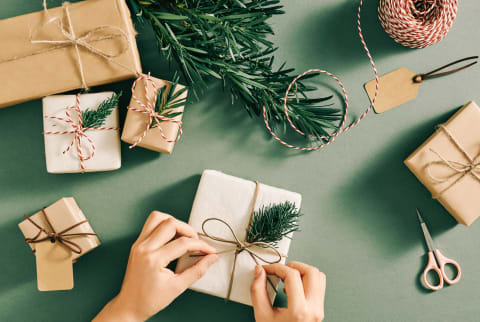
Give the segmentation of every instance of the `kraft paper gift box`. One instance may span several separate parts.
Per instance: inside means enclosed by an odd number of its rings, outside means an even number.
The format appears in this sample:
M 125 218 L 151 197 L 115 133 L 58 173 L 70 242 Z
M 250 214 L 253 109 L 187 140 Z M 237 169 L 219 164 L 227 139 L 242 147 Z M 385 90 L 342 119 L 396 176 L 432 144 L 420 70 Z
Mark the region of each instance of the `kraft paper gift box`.
M 300 194 L 258 183 L 258 189 L 255 182 L 235 177 L 213 170 L 205 170 L 201 178 L 190 215 L 189 224 L 198 232 L 202 232 L 202 224 L 206 219 L 214 217 L 222 219 L 230 225 L 239 239 L 244 242 L 246 235 L 246 231 L 250 221 L 253 206 L 256 211 L 263 206 L 290 201 L 299 209 L 301 202 Z M 227 243 L 216 242 L 210 239 L 200 236 L 219 251 L 219 260 L 211 266 L 203 277 L 191 286 L 192 290 L 224 298 L 227 296 L 234 259 L 234 252 L 220 253 L 224 250 L 231 249 L 232 245 Z M 248 305 L 252 305 L 250 294 L 250 286 L 254 278 L 255 262 L 246 251 L 238 254 L 235 271 L 233 276 L 230 300 Z M 207 225 L 209 234 L 231 240 L 233 237 L 226 226 L 214 222 Z M 195 263 L 198 259 L 187 254 L 179 259 L 176 271 L 181 272 Z M 277 250 L 283 255 L 287 255 L 289 249 L 292 235 L 285 237 L 277 244 Z M 275 256 L 265 248 L 258 250 L 265 259 L 272 261 Z M 267 288 L 270 299 L 273 303 L 277 291 L 268 284 Z M 277 289 L 279 279 L 273 276 L 268 276 Z M 281 263 L 285 263 L 286 257 L 282 257 Z M 259 264 L 266 264 L 260 260 Z
M 82 69 L 86 85 L 90 87 L 136 77 L 141 71 L 140 60 L 135 38 L 135 33 L 128 8 L 124 0 L 89 0 L 66 5 L 48 10 L 48 14 L 42 11 L 32 13 L 7 19 L 0 20 L 0 37 L 2 44 L 0 56 L 0 107 L 8 106 L 54 94 L 84 87 L 80 69 Z M 86 45 L 78 45 L 79 60 L 75 47 L 62 31 L 58 22 L 63 22 L 64 33 L 72 33 L 65 13 L 68 10 L 74 35 Z M 58 41 L 53 43 L 47 41 Z
M 168 87 L 172 85 L 171 82 L 163 80 L 147 75 L 143 75 L 137 80 L 127 114 L 121 138 L 122 141 L 133 145 L 135 144 L 141 147 L 151 150 L 168 154 L 172 153 L 180 127 L 178 122 L 181 122 L 183 113 L 174 117 L 177 122 L 172 122 L 166 121 L 160 122 L 159 126 L 149 128 L 144 137 L 142 137 L 148 125 L 150 115 L 137 111 L 146 109 L 137 101 L 139 101 L 146 105 L 148 101 L 152 101 L 157 95 L 159 89 L 166 86 Z M 170 110 L 168 110 L 174 113 L 184 112 L 184 105 Z M 188 93 L 185 90 L 176 100 L 186 99 Z M 177 83 L 175 90 L 176 93 L 186 87 Z M 146 97 L 146 90 L 147 90 L 149 97 Z
M 72 264 L 81 256 L 87 253 L 100 245 L 100 242 L 84 215 L 73 198 L 63 198 L 22 221 L 19 225 L 19 227 L 25 237 L 25 240 L 35 253 L 37 270 L 37 283 L 39 291 L 67 290 L 73 288 L 73 269 Z
M 444 124 L 439 126 L 436 132 L 405 160 L 406 165 L 416 176 L 420 181 L 459 223 L 470 226 L 480 214 L 480 203 L 478 202 L 480 194 L 480 108 L 473 102 L 469 102 L 456 113 Z
M 103 125 L 99 128 L 88 129 L 83 132 L 85 136 L 80 139 L 83 159 L 93 155 L 90 159 L 81 162 L 79 152 L 77 148 L 78 140 L 74 133 L 56 133 L 73 131 L 73 124 L 56 118 L 66 119 L 66 111 L 70 114 L 72 119 L 77 123 L 79 116 L 71 107 L 76 105 L 76 95 L 55 95 L 43 98 L 45 152 L 48 173 L 69 173 L 103 171 L 115 170 L 121 167 L 121 151 L 119 133 L 118 107 L 114 108 L 110 115 L 106 117 Z M 103 93 L 83 94 L 79 96 L 79 106 L 81 111 L 97 109 L 102 102 L 112 96 L 114 92 L 101 92 Z

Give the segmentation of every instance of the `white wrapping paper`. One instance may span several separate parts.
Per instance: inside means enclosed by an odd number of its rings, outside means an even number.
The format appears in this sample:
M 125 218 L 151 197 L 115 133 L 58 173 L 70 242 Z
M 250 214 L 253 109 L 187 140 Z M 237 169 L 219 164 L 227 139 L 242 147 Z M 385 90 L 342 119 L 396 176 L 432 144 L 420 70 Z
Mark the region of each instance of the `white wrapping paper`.
M 121 155 L 119 134 L 119 130 L 89 130 L 85 132 L 93 141 L 95 146 L 94 158 L 84 161 L 85 172 L 104 171 L 114 170 L 121 167 Z M 50 173 L 72 173 L 81 172 L 80 162 L 75 145 L 66 153 L 62 153 L 71 143 L 74 138 L 74 134 L 44 134 L 47 171 Z M 66 107 L 75 105 L 76 98 L 75 95 L 55 95 L 43 98 L 43 115 L 48 116 L 65 117 L 65 111 Z M 96 109 L 106 99 L 112 96 L 114 92 L 97 93 L 80 95 L 80 108 L 82 111 L 86 109 Z M 44 132 L 67 131 L 73 129 L 70 124 L 54 119 L 44 118 Z M 116 107 L 106 119 L 102 127 L 119 127 L 118 114 L 118 107 Z M 73 119 L 77 119 L 76 113 L 70 109 Z
M 201 232 L 203 220 L 213 217 L 222 219 L 230 225 L 239 239 L 244 242 L 246 235 L 246 230 L 250 220 L 251 210 L 256 188 L 255 182 L 246 180 L 228 175 L 212 170 L 204 170 L 192 208 L 189 223 L 196 231 Z M 232 269 L 234 262 L 234 251 L 219 255 L 219 260 L 213 264 L 202 278 L 192 285 L 191 289 L 200 292 L 224 298 L 227 296 L 228 288 Z M 252 305 L 250 294 L 250 286 L 254 278 L 254 268 L 256 264 L 249 254 L 244 251 L 238 255 L 237 260 L 230 300 L 248 305 Z M 265 185 L 260 183 L 254 210 L 273 203 L 292 202 L 299 208 L 301 204 L 301 195 L 296 193 Z M 227 227 L 218 222 L 209 222 L 206 226 L 209 234 L 227 239 L 234 239 Z M 191 266 L 199 259 L 186 255 L 179 259 L 176 270 L 180 272 Z M 218 252 L 232 248 L 231 244 L 217 242 L 205 237 L 201 237 L 216 248 Z M 288 255 L 291 238 L 285 238 L 279 243 L 277 248 L 281 254 Z M 276 256 L 267 250 L 259 250 L 263 257 L 270 260 L 275 260 Z M 277 292 L 268 284 L 267 288 L 272 304 Z M 279 279 L 273 276 L 269 278 L 278 286 Z M 254 251 L 259 251 L 257 246 Z M 285 263 L 285 258 L 280 262 Z

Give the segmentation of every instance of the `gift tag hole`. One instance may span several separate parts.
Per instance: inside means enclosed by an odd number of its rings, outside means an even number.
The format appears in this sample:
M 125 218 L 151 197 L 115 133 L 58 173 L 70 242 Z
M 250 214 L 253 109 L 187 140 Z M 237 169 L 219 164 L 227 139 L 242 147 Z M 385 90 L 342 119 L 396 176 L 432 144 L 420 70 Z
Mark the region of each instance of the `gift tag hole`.
M 51 243 L 55 243 L 55 238 L 51 238 L 50 241 Z

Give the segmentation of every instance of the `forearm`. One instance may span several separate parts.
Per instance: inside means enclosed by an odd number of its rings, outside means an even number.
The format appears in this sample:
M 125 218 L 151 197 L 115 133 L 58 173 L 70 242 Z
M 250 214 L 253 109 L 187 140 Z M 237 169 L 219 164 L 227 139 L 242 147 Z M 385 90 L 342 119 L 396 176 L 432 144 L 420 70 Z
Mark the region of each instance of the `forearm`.
M 118 297 L 115 297 L 108 303 L 105 306 L 97 315 L 91 322 L 134 322 L 145 321 L 145 319 L 142 319 L 136 316 L 135 313 L 130 310 L 124 305 L 119 301 Z

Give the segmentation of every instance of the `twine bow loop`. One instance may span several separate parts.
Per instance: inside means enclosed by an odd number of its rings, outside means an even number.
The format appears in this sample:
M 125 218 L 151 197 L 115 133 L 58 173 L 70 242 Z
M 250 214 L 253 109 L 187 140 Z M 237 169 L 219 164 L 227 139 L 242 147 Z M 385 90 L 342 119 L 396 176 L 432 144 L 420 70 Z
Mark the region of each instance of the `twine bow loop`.
M 176 143 L 181 137 L 183 133 L 182 126 L 182 122 L 178 120 L 174 117 L 170 118 L 156 111 L 158 89 L 149 72 L 147 75 L 142 75 L 135 80 L 132 86 L 132 99 L 142 108 L 137 108 L 132 106 L 128 106 L 127 109 L 148 115 L 148 120 L 145 129 L 142 134 L 129 148 L 133 148 L 139 144 L 145 137 L 152 126 L 152 123 L 155 121 L 156 126 L 164 140 L 169 143 Z M 170 139 L 166 137 L 160 124 L 162 122 L 170 122 L 178 125 L 178 133 L 175 139 Z M 136 96 L 135 91 L 137 83 L 142 80 L 144 81 L 145 102 L 141 100 Z M 150 87 L 153 89 L 153 93 L 150 97 L 149 88 Z
M 44 217 L 47 224 L 47 228 L 43 227 L 28 216 L 24 214 L 24 218 L 26 219 L 38 229 L 38 233 L 32 238 L 26 238 L 24 242 L 31 244 L 37 243 L 49 240 L 53 243 L 57 242 L 67 248 L 74 253 L 78 254 L 82 254 L 82 249 L 80 245 L 70 239 L 79 237 L 84 236 L 98 236 L 94 233 L 69 233 L 70 231 L 79 226 L 88 222 L 88 220 L 84 220 L 77 223 L 59 232 L 55 230 L 44 208 L 42 208 L 41 211 Z M 44 233 L 46 237 L 39 238 Z
M 432 197 L 437 200 L 445 192 L 456 184 L 467 175 L 470 175 L 480 182 L 480 159 L 479 161 L 480 154 L 475 157 L 471 157 L 469 153 L 463 147 L 448 129 L 445 125 L 439 125 L 438 128 L 443 131 L 454 145 L 464 156 L 467 161 L 459 161 L 449 160 L 442 155 L 437 151 L 433 149 L 429 150 L 436 155 L 440 160 L 429 162 L 426 166 L 426 170 L 428 175 L 431 180 L 437 183 L 444 183 L 449 181 L 456 177 L 449 185 L 437 194 Z M 447 167 L 452 170 L 452 174 L 445 176 L 438 176 L 433 173 L 433 167 L 440 165 L 439 166 Z

